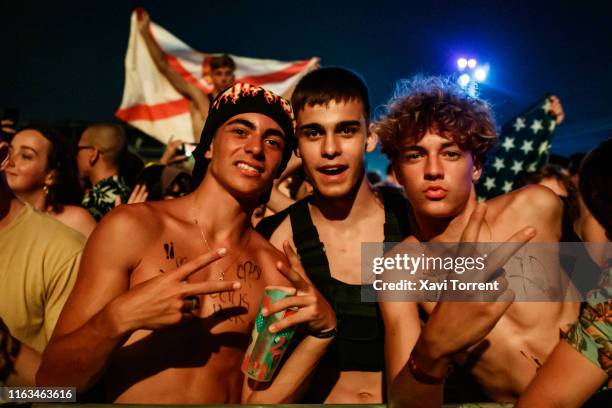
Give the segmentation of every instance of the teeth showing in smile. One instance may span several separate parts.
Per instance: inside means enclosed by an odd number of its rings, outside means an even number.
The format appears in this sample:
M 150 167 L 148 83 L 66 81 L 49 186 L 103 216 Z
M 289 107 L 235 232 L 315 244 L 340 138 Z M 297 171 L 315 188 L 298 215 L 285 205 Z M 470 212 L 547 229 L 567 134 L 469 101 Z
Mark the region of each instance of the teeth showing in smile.
M 259 170 L 245 163 L 241 163 L 243 162 L 237 164 L 237 167 L 245 170 L 254 172 L 259 173 Z

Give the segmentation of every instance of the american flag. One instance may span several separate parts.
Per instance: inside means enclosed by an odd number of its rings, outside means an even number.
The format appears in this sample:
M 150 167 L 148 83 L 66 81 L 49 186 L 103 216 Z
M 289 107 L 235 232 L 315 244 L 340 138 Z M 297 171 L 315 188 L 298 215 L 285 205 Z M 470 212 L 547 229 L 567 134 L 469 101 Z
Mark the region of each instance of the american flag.
M 178 137 L 185 142 L 193 142 L 192 124 L 188 102 L 169 82 L 158 70 L 138 29 L 137 12 L 133 11 L 131 18 L 131 25 L 125 61 L 125 82 L 122 102 L 115 115 L 120 119 L 129 123 L 163 143 L 167 143 L 171 137 Z M 280 95 L 290 92 L 304 75 L 318 66 L 319 59 L 315 57 L 309 59 L 294 61 L 284 61 L 243 57 L 230 54 L 236 65 L 235 75 L 236 80 L 261 86 Z M 185 80 L 194 84 L 208 95 L 213 89 L 208 74 L 210 57 L 218 54 L 206 54 L 193 49 L 159 25 L 151 22 L 150 26 L 151 34 L 165 55 L 170 66 L 182 75 Z
M 548 161 L 552 138 L 556 125 L 555 117 L 549 113 L 552 98 L 548 95 L 532 107 L 505 124 L 502 129 L 497 148 L 487 159 L 483 173 L 476 187 L 478 198 L 482 201 L 511 191 L 516 187 L 517 182 L 525 173 L 536 172 L 545 165 Z

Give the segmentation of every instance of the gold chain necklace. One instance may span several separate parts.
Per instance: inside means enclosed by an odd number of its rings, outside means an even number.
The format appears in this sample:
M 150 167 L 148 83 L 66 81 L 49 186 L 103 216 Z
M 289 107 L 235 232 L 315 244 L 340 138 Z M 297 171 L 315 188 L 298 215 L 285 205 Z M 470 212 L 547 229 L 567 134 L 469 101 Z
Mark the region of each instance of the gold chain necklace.
M 230 267 L 237 261 L 247 247 L 250 240 L 251 233 L 252 232 L 248 231 L 243 245 L 240 246 L 241 250 L 237 254 L 225 268 L 221 271 L 219 275 L 218 280 L 223 281 L 225 280 L 225 274 Z M 199 229 L 203 245 L 205 246 L 208 252 L 212 252 L 212 248 L 209 243 L 206 237 L 204 230 L 195 215 L 195 207 L 192 207 L 192 214 L 194 221 L 194 223 Z

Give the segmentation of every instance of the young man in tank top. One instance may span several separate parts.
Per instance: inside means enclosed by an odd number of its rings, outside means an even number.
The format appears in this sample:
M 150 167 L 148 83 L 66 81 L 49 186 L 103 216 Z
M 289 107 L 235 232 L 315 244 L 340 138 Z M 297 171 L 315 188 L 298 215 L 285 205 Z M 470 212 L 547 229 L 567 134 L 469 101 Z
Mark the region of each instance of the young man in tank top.
M 485 156 L 496 140 L 496 129 L 489 106 L 482 100 L 469 96 L 452 82 L 435 78 L 417 78 L 403 84 L 389 104 L 389 111 L 374 127 L 412 206 L 416 221 L 415 234 L 404 242 L 420 241 L 452 243 L 460 242 L 471 215 L 481 219 L 481 226 L 473 236 L 473 242 L 503 242 L 513 235 L 534 243 L 554 243 L 560 241 L 562 203 L 551 190 L 540 186 L 529 186 L 492 199 L 478 209 L 474 185 L 480 176 Z M 419 406 L 436 406 L 451 362 L 463 364 L 488 395 L 496 401 L 513 401 L 522 392 L 559 341 L 559 330 L 577 318 L 578 303 L 560 301 L 522 302 L 517 301 L 499 313 L 497 324 L 493 323 L 471 341 L 465 340 L 475 333 L 474 328 L 491 317 L 485 309 L 496 305 L 440 302 L 423 302 L 419 304 L 430 316 L 423 329 L 420 324 L 416 302 L 381 302 L 387 337 L 391 339 L 387 347 L 391 405 L 400 407 Z M 543 277 L 532 275 L 534 269 L 526 268 L 526 278 L 508 276 L 509 288 L 521 295 L 522 285 L 545 292 L 553 287 L 536 287 Z M 547 261 L 551 271 L 558 271 L 558 254 L 552 254 Z
M 304 402 L 347 403 L 381 403 L 384 399 L 383 373 L 384 363 L 384 331 L 377 304 L 361 302 L 361 242 L 397 242 L 407 235 L 407 204 L 399 191 L 378 191 L 370 186 L 365 176 L 365 153 L 375 150 L 377 138 L 370 130 L 370 110 L 367 86 L 354 72 L 340 68 L 323 68 L 308 74 L 298 83 L 291 99 L 297 121 L 296 135 L 298 140 L 297 154 L 301 159 L 308 180 L 314 187 L 313 195 L 262 221 L 257 228 L 277 248 L 282 249 L 286 242 L 297 249 L 304 268 L 309 277 L 334 308 L 338 317 L 338 333 L 336 339 L 319 365 Z
M 98 380 L 103 384 L 107 401 L 120 403 L 193 404 L 254 402 L 274 403 L 291 401 L 328 346 L 336 323 L 332 309 L 301 272 L 295 254 L 289 253 L 290 268 L 285 257 L 250 227 L 251 214 L 287 162 L 292 150 L 295 124 L 289 102 L 261 88 L 245 84 L 236 84 L 217 97 L 213 103 L 195 156 L 194 181 L 198 186 L 193 193 L 177 199 L 118 207 L 104 218 L 88 241 L 75 287 L 61 315 L 37 376 L 38 386 L 75 386 L 78 393 L 87 390 Z M 261 384 L 246 381 L 240 369 L 264 289 L 267 285 L 281 285 L 297 294 L 282 301 L 281 309 L 296 307 L 297 312 L 273 325 L 276 332 L 302 322 L 309 333 L 298 345 L 271 383 Z

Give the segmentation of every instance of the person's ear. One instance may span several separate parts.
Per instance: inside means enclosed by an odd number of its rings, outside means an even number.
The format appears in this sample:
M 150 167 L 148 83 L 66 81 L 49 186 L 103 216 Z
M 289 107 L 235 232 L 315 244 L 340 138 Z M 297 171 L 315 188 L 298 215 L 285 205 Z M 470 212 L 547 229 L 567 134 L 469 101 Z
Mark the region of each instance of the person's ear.
M 474 184 L 476 184 L 480 178 L 482 174 L 482 166 L 483 165 L 474 163 L 473 167 L 472 176 L 472 180 Z
M 211 142 L 211 144 L 204 154 L 204 158 L 211 160 L 213 156 L 213 145 Z
M 55 169 L 47 173 L 46 177 L 45 178 L 45 182 L 44 182 L 46 186 L 52 186 L 58 183 L 58 171 Z
M 368 125 L 368 133 L 366 139 L 366 152 L 370 153 L 374 151 L 375 150 L 379 140 L 378 134 L 375 132 L 373 124 Z
M 9 144 L 3 141 L 0 141 L 0 171 L 3 171 L 8 167 L 10 159 L 10 148 Z
M 100 158 L 101 154 L 101 153 L 98 149 L 94 147 L 95 148 L 90 149 L 88 160 L 90 165 L 93 166 L 97 163 Z

